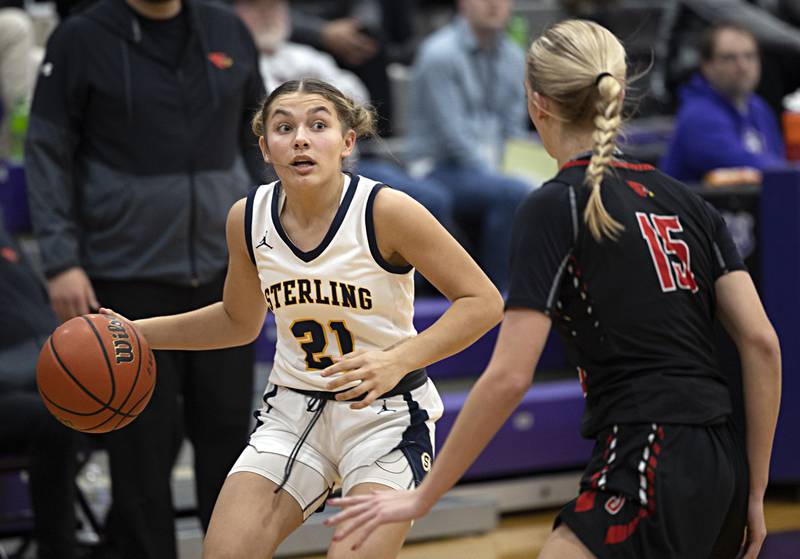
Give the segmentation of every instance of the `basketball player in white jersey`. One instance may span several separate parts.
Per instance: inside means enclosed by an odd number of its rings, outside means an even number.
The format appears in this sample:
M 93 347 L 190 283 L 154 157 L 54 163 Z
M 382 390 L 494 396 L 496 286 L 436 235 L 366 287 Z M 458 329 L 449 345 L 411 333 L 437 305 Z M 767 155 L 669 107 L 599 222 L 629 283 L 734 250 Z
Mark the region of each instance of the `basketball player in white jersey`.
M 406 195 L 367 178 L 342 173 L 342 161 L 353 152 L 357 137 L 374 132 L 374 115 L 325 82 L 310 80 L 286 82 L 269 95 L 252 123 L 265 160 L 273 166 L 280 180 L 254 189 L 231 209 L 226 227 L 230 261 L 222 302 L 189 313 L 135 321 L 154 349 L 212 349 L 248 343 L 260 333 L 267 308 L 275 314 L 277 329 L 276 355 L 254 433 L 232 469 L 217 500 L 204 546 L 204 558 L 270 558 L 280 543 L 323 503 L 337 484 L 345 495 L 412 488 L 421 482 L 433 459 L 434 423 L 442 414 L 442 402 L 423 367 L 464 349 L 501 320 L 503 300 L 486 275 L 426 209 Z M 415 267 L 453 303 L 433 326 L 418 335 L 413 326 L 413 271 Z M 404 522 L 381 527 L 355 555 L 348 540 L 332 543 L 327 557 L 396 557 L 411 523 Z

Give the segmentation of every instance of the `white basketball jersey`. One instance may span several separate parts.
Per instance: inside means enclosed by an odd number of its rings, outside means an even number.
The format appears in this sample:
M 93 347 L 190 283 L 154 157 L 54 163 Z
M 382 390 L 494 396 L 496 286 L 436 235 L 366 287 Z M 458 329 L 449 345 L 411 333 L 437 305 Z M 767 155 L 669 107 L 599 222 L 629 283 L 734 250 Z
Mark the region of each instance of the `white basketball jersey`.
M 372 216 L 375 195 L 383 185 L 364 177 L 345 175 L 345 183 L 339 208 L 324 239 L 316 249 L 306 253 L 295 246 L 281 225 L 279 218 L 286 197 L 279 181 L 253 189 L 248 196 L 245 217 L 245 232 L 249 251 L 257 267 L 262 289 L 269 308 L 276 317 L 277 342 L 270 382 L 276 385 L 307 390 L 323 390 L 331 379 L 320 377 L 321 370 L 332 364 L 331 357 L 362 349 L 384 349 L 416 334 L 412 321 L 414 293 L 413 268 L 393 266 L 382 257 L 376 242 Z

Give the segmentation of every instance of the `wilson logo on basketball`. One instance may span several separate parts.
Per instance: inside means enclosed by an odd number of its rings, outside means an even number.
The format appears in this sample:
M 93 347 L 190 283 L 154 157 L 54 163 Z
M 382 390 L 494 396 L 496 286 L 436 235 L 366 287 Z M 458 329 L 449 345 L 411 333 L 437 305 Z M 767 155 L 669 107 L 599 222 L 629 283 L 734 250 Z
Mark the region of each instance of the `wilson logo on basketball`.
M 115 354 L 116 364 L 133 362 L 134 357 L 133 348 L 128 334 L 122 322 L 115 320 L 111 320 L 107 328 L 112 335 Z
M 617 496 L 611 496 L 606 502 L 604 507 L 607 513 L 611 515 L 616 515 L 621 510 L 625 503 L 625 497 Z
M 70 319 L 55 329 L 41 349 L 36 369 L 37 388 L 49 412 L 65 425 L 80 431 L 90 433 L 103 433 L 122 428 L 134 420 L 144 409 L 152 396 L 156 379 L 156 363 L 146 338 L 142 337 L 133 323 L 104 314 L 89 314 Z

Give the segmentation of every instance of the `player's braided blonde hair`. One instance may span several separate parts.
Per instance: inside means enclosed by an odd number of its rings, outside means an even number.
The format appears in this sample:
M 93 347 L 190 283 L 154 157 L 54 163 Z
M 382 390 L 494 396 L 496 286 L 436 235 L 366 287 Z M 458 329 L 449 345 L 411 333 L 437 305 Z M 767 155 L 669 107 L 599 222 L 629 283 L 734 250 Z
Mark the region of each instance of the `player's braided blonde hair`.
M 627 67 L 624 47 L 610 31 L 595 23 L 583 20 L 566 20 L 552 26 L 532 44 L 527 55 L 527 78 L 531 89 L 553 100 L 559 113 L 552 115 L 568 125 L 581 128 L 594 126 L 592 157 L 586 169 L 584 183 L 592 189 L 584 213 L 584 219 L 593 237 L 599 241 L 604 236 L 615 239 L 623 229 L 622 225 L 611 217 L 603 205 L 600 189 L 604 175 L 612 158 L 621 122 L 624 85 Z

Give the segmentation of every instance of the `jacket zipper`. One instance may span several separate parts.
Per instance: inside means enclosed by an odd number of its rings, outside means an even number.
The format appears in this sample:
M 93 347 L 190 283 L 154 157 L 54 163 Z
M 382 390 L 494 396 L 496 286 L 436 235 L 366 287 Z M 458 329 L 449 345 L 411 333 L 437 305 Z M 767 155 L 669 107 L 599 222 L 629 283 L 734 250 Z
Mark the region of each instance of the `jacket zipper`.
M 193 152 L 188 163 L 189 169 L 189 208 L 190 212 L 189 221 L 188 249 L 190 264 L 190 283 L 192 287 L 197 287 L 200 283 L 198 278 L 197 271 L 195 248 L 196 210 L 195 174 L 194 169 Z M 184 74 L 181 68 L 178 68 L 177 75 L 181 90 L 181 98 L 187 131 L 191 129 L 190 123 L 189 110 L 187 103 Z

